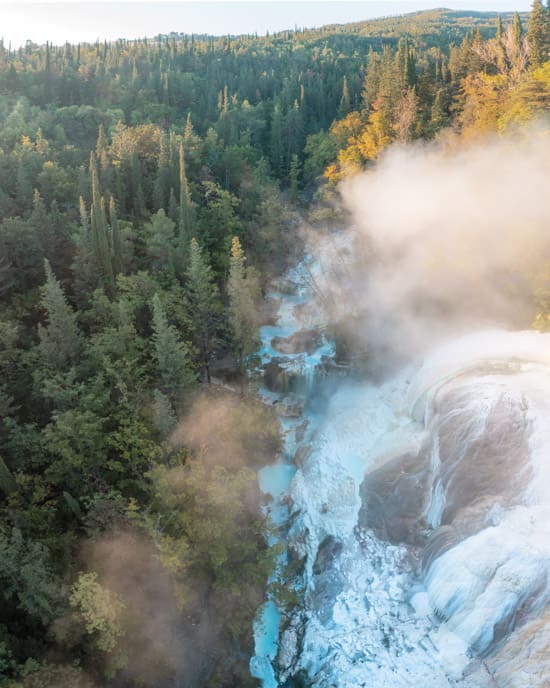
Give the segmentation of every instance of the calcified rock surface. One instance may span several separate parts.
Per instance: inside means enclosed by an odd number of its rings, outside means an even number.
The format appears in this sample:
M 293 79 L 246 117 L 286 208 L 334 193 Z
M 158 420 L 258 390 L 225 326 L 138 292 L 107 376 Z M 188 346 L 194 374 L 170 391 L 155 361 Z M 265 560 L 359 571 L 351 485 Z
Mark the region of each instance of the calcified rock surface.
M 290 510 L 280 521 L 291 560 L 303 562 L 303 574 L 295 583 L 304 589 L 302 605 L 280 623 L 277 650 L 270 654 L 271 678 L 264 686 L 309 686 L 313 688 L 399 687 L 537 688 L 550 685 L 550 627 L 550 336 L 529 332 L 485 331 L 434 346 L 421 364 L 408 366 L 380 383 L 337 379 L 328 393 L 326 377 L 321 384 L 316 376 L 320 358 L 316 353 L 299 358 L 306 384 L 300 387 L 305 401 L 301 417 L 286 418 L 287 461 L 296 461 L 290 484 L 276 495 L 275 512 L 283 502 Z M 296 353 L 284 365 L 296 370 Z M 329 344 L 324 345 L 324 356 L 330 355 Z M 284 394 L 273 400 L 283 403 Z

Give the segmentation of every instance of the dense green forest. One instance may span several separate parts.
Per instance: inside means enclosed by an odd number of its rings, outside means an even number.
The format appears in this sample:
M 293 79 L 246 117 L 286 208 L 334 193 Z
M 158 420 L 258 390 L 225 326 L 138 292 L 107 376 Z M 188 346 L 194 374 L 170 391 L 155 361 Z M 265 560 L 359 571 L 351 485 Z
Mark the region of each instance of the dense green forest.
M 263 36 L 216 37 L 169 34 L 148 40 L 0 49 L 0 685 L 29 688 L 113 686 L 255 686 L 248 673 L 254 614 L 263 597 L 275 553 L 265 543 L 270 526 L 262 512 L 255 469 L 273 459 L 280 445 L 277 420 L 255 398 L 248 374 L 254 369 L 261 296 L 271 276 L 281 271 L 299 245 L 299 216 L 318 204 L 313 216 L 328 218 L 337 181 L 372 164 L 390 143 L 437 138 L 457 147 L 478 136 L 504 131 L 550 109 L 549 10 L 535 0 L 530 15 L 497 15 L 440 10 L 347 25 Z

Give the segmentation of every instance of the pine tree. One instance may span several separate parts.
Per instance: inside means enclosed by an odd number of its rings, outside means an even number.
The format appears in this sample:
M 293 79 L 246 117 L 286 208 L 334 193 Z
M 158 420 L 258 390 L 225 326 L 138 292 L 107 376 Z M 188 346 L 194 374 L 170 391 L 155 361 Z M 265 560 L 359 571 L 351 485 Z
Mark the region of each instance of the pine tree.
M 350 98 L 349 89 L 346 76 L 344 74 L 342 90 L 342 94 L 339 106 L 338 113 L 339 118 L 343 118 L 350 112 L 351 108 L 351 102 Z
M 90 171 L 92 182 L 92 201 L 90 213 L 91 235 L 91 242 L 95 255 L 98 267 L 102 278 L 102 282 L 106 292 L 112 295 L 115 289 L 115 284 L 112 255 L 106 215 L 105 201 L 100 192 L 99 182 L 95 157 L 93 151 L 90 156 Z
M 501 73 L 505 73 L 507 65 L 504 44 L 505 35 L 501 16 L 499 15 L 497 19 L 497 27 L 495 39 L 496 63 L 497 70 Z
M 187 116 L 185 129 L 184 130 L 183 140 L 184 148 L 188 160 L 192 165 L 192 170 L 200 161 L 200 151 L 201 141 L 199 136 L 195 132 L 191 117 L 190 111 Z
M 13 475 L 2 457 L 0 455 L 0 489 L 6 497 L 17 490 L 17 484 Z
M 190 357 L 187 345 L 180 339 L 176 330 L 173 326 L 169 325 L 158 294 L 154 295 L 152 304 L 153 312 L 152 327 L 153 331 L 152 340 L 156 365 L 158 388 L 171 402 L 176 409 L 181 405 L 185 394 L 194 385 L 194 378 L 190 364 Z
M 88 212 L 86 208 L 86 203 L 82 195 L 79 200 L 80 216 L 80 224 L 76 238 L 76 253 L 71 267 L 74 277 L 76 300 L 79 307 L 83 307 L 89 303 L 89 299 L 94 290 L 99 287 L 101 282 L 94 249 L 92 243 L 91 231 Z
M 4 256 L 0 256 L 0 299 L 5 298 L 13 288 L 15 284 L 14 268 L 10 261 Z
M 404 82 L 406 87 L 411 87 L 415 86 L 416 82 L 416 64 L 414 55 L 412 51 L 409 46 L 408 39 L 406 39 L 406 48 L 404 70 Z
M 297 154 L 293 154 L 291 160 L 290 168 L 289 173 L 289 192 L 290 198 L 294 203 L 298 197 L 299 184 L 299 180 L 301 169 L 300 161 Z
M 519 14 L 515 12 L 512 24 L 508 29 L 507 34 L 507 46 L 506 50 L 507 66 L 509 65 L 509 73 L 513 81 L 518 82 L 527 66 L 528 60 L 528 53 L 529 47 L 525 38 L 521 20 Z
M 288 174 L 290 170 L 291 161 L 294 154 L 298 155 L 303 150 L 304 140 L 304 127 L 303 114 L 301 110 L 297 98 L 287 113 L 285 118 L 286 140 L 286 151 L 285 168 Z
M 258 318 L 256 308 L 256 303 L 259 296 L 259 287 L 257 278 L 246 266 L 246 258 L 238 237 L 234 236 L 232 240 L 230 259 L 230 266 L 227 290 L 229 301 L 229 321 L 241 384 L 241 393 L 244 392 L 245 377 L 248 358 L 258 347 Z
M 42 251 L 42 255 L 50 260 L 55 252 L 54 239 L 50 227 L 47 210 L 39 191 L 35 189 L 33 195 L 32 211 L 30 218 L 33 229 L 37 234 L 39 243 Z
M 97 159 L 100 160 L 103 153 L 107 148 L 107 143 L 103 124 L 100 124 L 98 132 L 98 136 L 96 144 L 95 154 Z
M 520 17 L 517 11 L 514 14 L 512 26 L 512 34 L 515 45 L 519 48 L 520 47 L 523 34 L 523 28 Z
M 160 390 L 155 389 L 153 393 L 153 421 L 156 428 L 162 437 L 167 437 L 172 431 L 176 425 L 177 421 L 176 415 L 170 401 L 167 396 L 163 394 Z
M 39 349 L 42 360 L 46 366 L 54 369 L 61 370 L 77 360 L 81 344 L 80 337 L 75 314 L 68 304 L 60 284 L 55 277 L 47 260 L 45 262 L 46 282 L 42 289 L 41 306 L 47 314 L 47 326 L 39 325 Z
M 270 126 L 270 156 L 271 164 L 275 174 L 279 175 L 282 169 L 284 156 L 283 127 L 283 118 L 279 102 L 276 101 L 273 108 Z
M 216 336 L 221 308 L 218 292 L 211 267 L 205 259 L 197 240 L 193 238 L 190 244 L 190 252 L 189 265 L 187 271 L 187 302 L 193 343 L 198 353 L 198 362 L 205 372 L 207 382 L 210 383 L 210 362 L 216 342 Z
M 179 218 L 179 244 L 180 258 L 185 262 L 187 254 L 189 242 L 194 230 L 194 208 L 189 189 L 186 172 L 183 142 L 180 142 L 179 151 L 179 169 L 180 191 Z
M 496 40 L 500 43 L 503 39 L 504 33 L 502 19 L 501 15 L 498 15 L 497 19 Z
M 122 271 L 123 266 L 122 247 L 122 243 L 116 209 L 115 201 L 112 195 L 109 200 L 109 221 L 111 230 L 112 262 L 114 274 L 115 276 Z
M 179 214 L 179 210 L 173 186 L 170 189 L 168 207 L 168 216 L 174 223 L 176 225 L 178 224 Z
M 438 89 L 431 110 L 430 128 L 434 134 L 445 125 L 447 117 L 443 105 L 443 95 L 444 93 L 442 89 Z
M 362 97 L 362 104 L 363 110 L 366 114 L 370 114 L 371 105 L 375 100 L 380 87 L 380 56 L 371 47 L 369 50 L 367 70 L 363 86 Z
M 541 0 L 533 0 L 528 27 L 527 38 L 529 49 L 529 56 L 530 64 L 536 68 L 542 66 L 543 63 L 548 60 L 548 55 L 550 44 L 550 39 L 549 35 L 550 29 L 550 19 L 548 11 L 543 5 Z
M 147 234 L 147 252 L 151 259 L 153 270 L 161 276 L 167 278 L 170 283 L 175 276 L 176 259 L 175 232 L 175 223 L 168 217 L 167 217 L 164 210 L 162 208 L 152 216 L 150 222 L 144 227 Z
M 102 191 L 107 192 L 112 186 L 113 176 L 110 159 L 109 160 L 107 142 L 103 125 L 101 124 L 99 128 L 98 138 L 96 144 L 96 148 L 95 152 L 96 158 L 99 164 L 99 172 Z
M 169 144 L 165 134 L 161 134 L 160 139 L 160 147 L 157 174 L 154 186 L 154 204 L 156 209 L 159 210 L 162 208 L 166 209 L 166 205 L 170 180 L 170 171 Z

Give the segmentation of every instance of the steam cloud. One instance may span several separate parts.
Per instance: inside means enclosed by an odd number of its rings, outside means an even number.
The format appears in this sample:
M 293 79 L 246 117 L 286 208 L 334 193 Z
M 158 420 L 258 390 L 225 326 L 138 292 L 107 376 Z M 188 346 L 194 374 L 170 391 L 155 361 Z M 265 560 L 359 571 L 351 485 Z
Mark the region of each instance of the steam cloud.
M 420 354 L 437 340 L 478 327 L 503 326 L 522 329 L 530 326 L 533 319 L 532 294 L 535 282 L 550 255 L 550 133 L 540 125 L 515 138 L 493 138 L 456 152 L 434 144 L 390 149 L 373 170 L 359 175 L 342 186 L 342 195 L 358 230 L 359 251 L 355 250 L 353 263 L 335 287 L 340 293 L 331 300 L 341 312 L 336 319 L 346 312 L 363 313 L 364 317 L 356 320 L 356 336 L 365 339 L 372 353 L 392 353 L 400 359 Z
M 186 660 L 183 656 L 184 648 L 181 637 L 181 625 L 174 599 L 170 578 L 159 562 L 157 553 L 152 543 L 136 533 L 118 531 L 88 542 L 81 555 L 88 567 L 98 573 L 102 584 L 122 598 L 128 609 L 130 618 L 126 620 L 126 634 L 120 647 L 128 658 L 128 665 L 125 670 L 126 676 L 144 681 L 148 684 L 166 685 L 166 677 L 174 669 L 181 671 L 181 665 Z
M 251 579 L 239 598 L 231 599 L 225 590 L 212 588 L 207 571 L 179 573 L 179 583 L 187 595 L 183 611 L 179 610 L 177 595 L 171 575 L 161 562 L 156 546 L 145 534 L 114 522 L 112 529 L 87 541 L 80 550 L 80 562 L 83 569 L 96 572 L 100 583 L 124 602 L 125 612 L 121 621 L 125 632 L 116 649 L 128 659 L 120 680 L 161 688 L 174 685 L 202 686 L 220 658 L 230 657 L 234 651 L 221 629 L 236 617 L 234 605 L 255 610 L 263 600 L 264 588 Z M 243 519 L 257 518 L 262 498 L 252 467 L 264 465 L 272 460 L 280 446 L 279 427 L 275 416 L 255 399 L 244 399 L 224 391 L 214 390 L 198 396 L 170 439 L 173 449 L 190 448 L 206 471 L 200 474 L 207 481 L 209 472 L 221 466 L 231 474 L 244 469 L 248 478 L 240 495 L 230 491 L 218 504 L 209 504 L 210 512 L 203 515 L 226 528 L 220 537 L 238 537 L 228 529 L 239 530 L 240 522 L 232 524 L 222 515 L 243 509 Z M 178 463 L 168 470 L 169 481 L 176 492 L 185 481 L 184 467 Z M 245 654 L 234 657 L 246 668 Z M 158 499 L 172 499 L 172 494 L 161 494 Z M 64 625 L 69 628 L 69 618 Z

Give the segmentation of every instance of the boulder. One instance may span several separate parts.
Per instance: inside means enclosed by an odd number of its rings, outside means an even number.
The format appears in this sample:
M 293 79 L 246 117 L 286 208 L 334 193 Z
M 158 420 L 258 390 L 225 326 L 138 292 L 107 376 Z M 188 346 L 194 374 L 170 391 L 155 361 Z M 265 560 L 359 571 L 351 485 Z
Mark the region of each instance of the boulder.
M 296 332 L 288 337 L 274 337 L 271 342 L 272 347 L 280 353 L 286 355 L 300 353 L 304 353 L 311 354 L 322 345 L 322 335 L 318 330 L 312 329 L 304 329 Z

